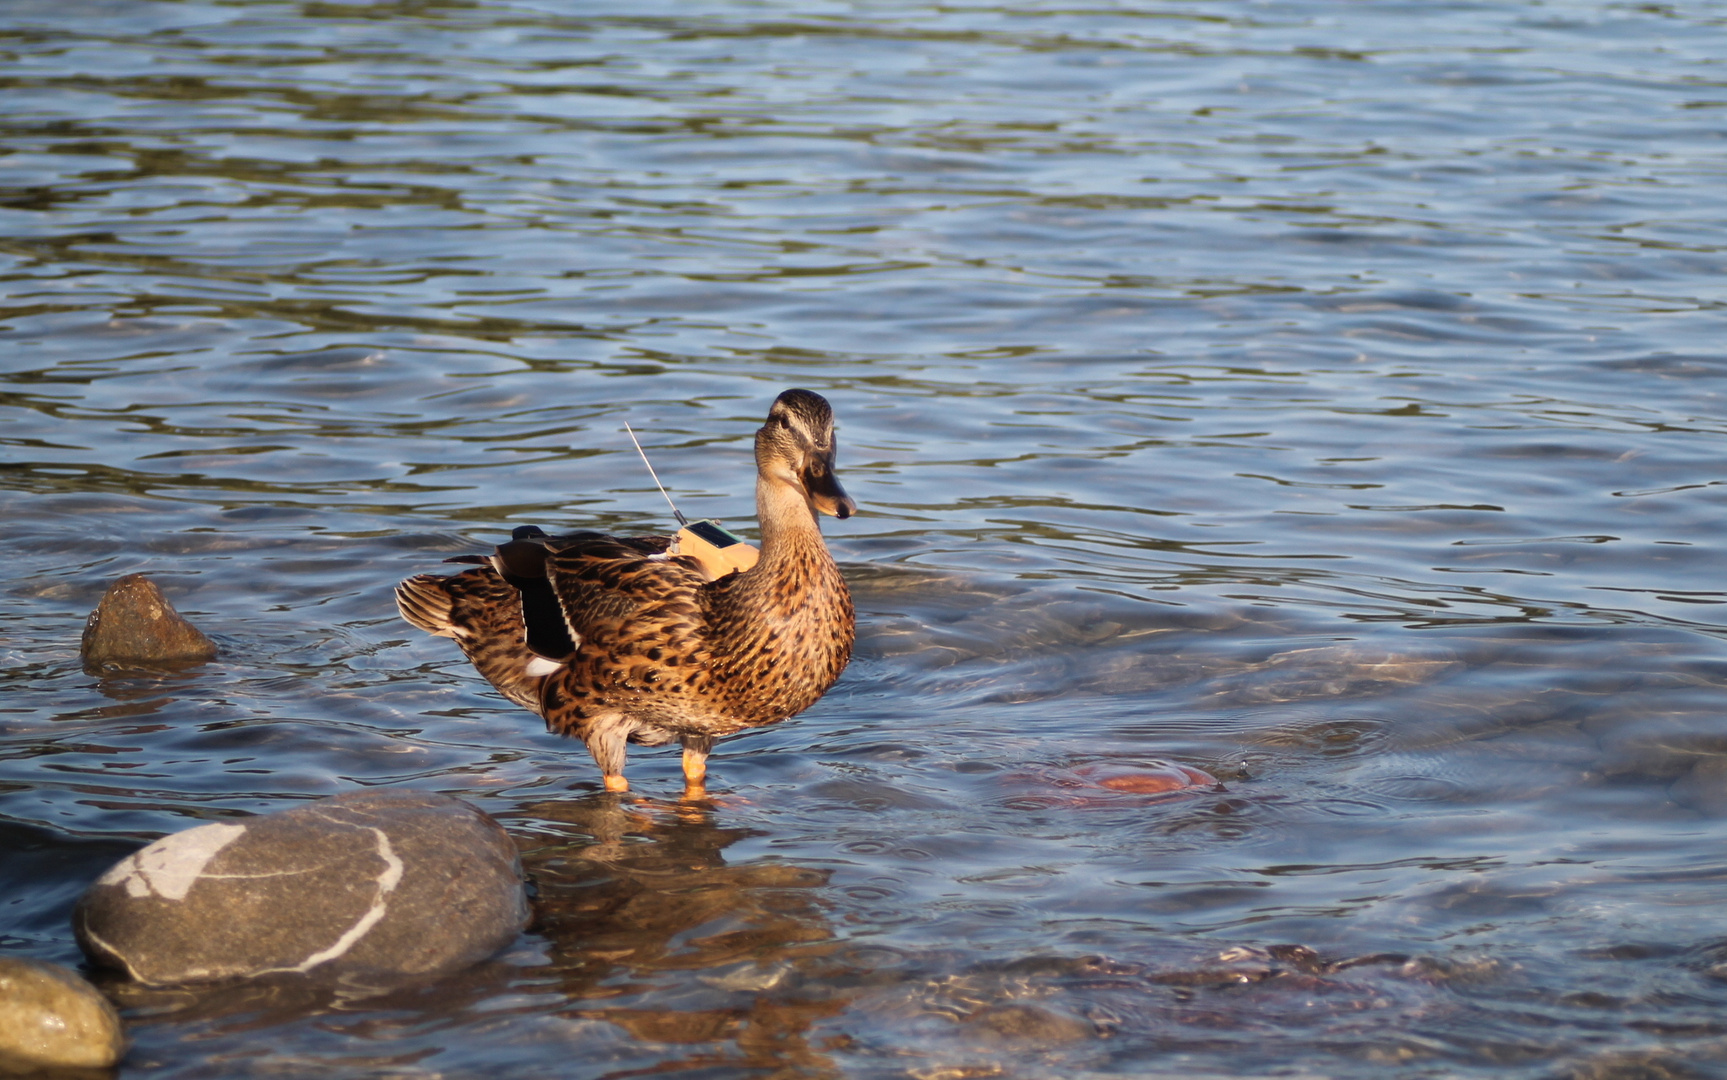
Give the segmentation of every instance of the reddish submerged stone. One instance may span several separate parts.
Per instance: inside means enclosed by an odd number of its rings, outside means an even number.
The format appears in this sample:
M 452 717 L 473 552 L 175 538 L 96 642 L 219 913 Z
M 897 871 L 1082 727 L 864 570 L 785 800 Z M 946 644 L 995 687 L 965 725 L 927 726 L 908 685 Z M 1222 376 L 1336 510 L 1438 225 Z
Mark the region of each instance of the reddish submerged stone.
M 1155 801 L 1222 789 L 1221 782 L 1204 770 L 1159 759 L 1140 759 L 1127 761 L 1095 762 L 1067 768 L 1052 768 L 1010 775 L 1007 779 L 1024 794 L 1014 796 L 1009 805 L 1035 809 L 1064 805 L 1073 807 L 1110 806 Z
M 1091 784 L 1117 792 L 1148 795 L 1166 795 L 1197 788 L 1208 789 L 1216 788 L 1220 782 L 1205 771 L 1193 767 L 1160 760 L 1124 763 L 1108 762 L 1088 764 L 1069 771 Z

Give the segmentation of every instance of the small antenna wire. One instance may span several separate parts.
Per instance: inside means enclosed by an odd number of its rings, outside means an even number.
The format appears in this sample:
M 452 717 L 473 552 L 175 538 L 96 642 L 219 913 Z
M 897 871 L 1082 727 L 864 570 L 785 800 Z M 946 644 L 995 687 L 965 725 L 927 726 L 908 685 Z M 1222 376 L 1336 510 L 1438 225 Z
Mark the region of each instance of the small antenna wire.
M 656 485 L 667 502 L 681 527 L 688 524 L 686 519 L 677 508 L 671 497 L 659 479 L 642 447 L 629 424 L 625 421 L 624 426 Z

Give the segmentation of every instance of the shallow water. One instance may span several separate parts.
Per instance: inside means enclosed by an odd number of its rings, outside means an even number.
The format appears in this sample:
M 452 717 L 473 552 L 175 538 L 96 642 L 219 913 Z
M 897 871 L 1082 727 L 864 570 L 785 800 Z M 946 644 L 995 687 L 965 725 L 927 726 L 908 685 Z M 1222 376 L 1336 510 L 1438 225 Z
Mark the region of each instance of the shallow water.
M 1727 816 L 1723 292 L 1727 19 L 1707 4 L 1212 2 L 1062 5 L 9 2 L 0 13 L 0 551 L 9 566 L 0 613 L 0 950 L 76 964 L 67 915 L 81 889 L 115 859 L 163 832 L 373 784 L 469 797 L 515 834 L 539 886 L 537 925 L 491 964 L 432 985 L 146 992 L 111 982 L 135 1038 L 126 1077 L 1096 1076 L 1720 1076 L 1727 1057 Z M 841 475 L 863 514 L 826 530 L 859 601 L 859 653 L 838 687 L 799 719 L 720 745 L 711 811 L 676 806 L 676 753 L 635 749 L 630 800 L 603 795 L 588 756 L 488 690 L 455 651 L 396 618 L 393 583 L 495 542 L 511 525 L 663 531 L 668 515 L 621 429 L 635 426 L 683 510 L 750 531 L 750 437 L 776 392 L 797 384 L 827 394 L 841 419 Z M 218 662 L 181 671 L 84 673 L 76 649 L 84 618 L 114 577 L 147 571 L 224 649 Z M 1088 768 L 1160 759 L 1211 770 L 1225 789 L 1162 800 L 1087 785 Z

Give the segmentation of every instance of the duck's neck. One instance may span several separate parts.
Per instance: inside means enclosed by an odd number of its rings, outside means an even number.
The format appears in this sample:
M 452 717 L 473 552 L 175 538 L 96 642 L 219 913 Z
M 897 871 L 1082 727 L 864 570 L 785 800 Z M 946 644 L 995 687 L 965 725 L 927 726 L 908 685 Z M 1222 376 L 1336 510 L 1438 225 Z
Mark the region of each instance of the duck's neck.
M 834 566 L 832 558 L 825 546 L 813 511 L 805 494 L 791 485 L 758 477 L 756 492 L 757 512 L 761 540 L 759 561 L 755 569 L 763 579 L 801 578 Z
M 734 706 L 758 717 L 749 723 L 767 722 L 796 714 L 814 702 L 846 666 L 854 637 L 852 603 L 839 569 L 823 542 L 812 508 L 803 492 L 791 485 L 758 481 L 757 500 L 761 541 L 759 561 L 749 570 L 719 580 L 708 602 L 709 644 L 713 656 L 710 675 L 717 686 L 735 686 L 750 699 Z

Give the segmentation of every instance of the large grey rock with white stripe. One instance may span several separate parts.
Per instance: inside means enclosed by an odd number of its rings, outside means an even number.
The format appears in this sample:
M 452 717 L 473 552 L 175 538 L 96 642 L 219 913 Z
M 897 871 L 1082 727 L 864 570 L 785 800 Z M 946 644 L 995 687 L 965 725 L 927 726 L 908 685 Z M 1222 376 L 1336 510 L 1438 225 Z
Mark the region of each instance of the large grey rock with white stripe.
M 530 915 L 517 851 L 507 834 L 487 815 L 460 800 L 434 794 L 361 790 L 256 818 L 204 825 L 162 838 L 118 863 L 85 892 L 72 919 L 78 942 L 93 963 L 124 971 L 140 982 L 161 985 L 284 972 L 414 974 L 448 971 L 482 960 L 513 940 Z

